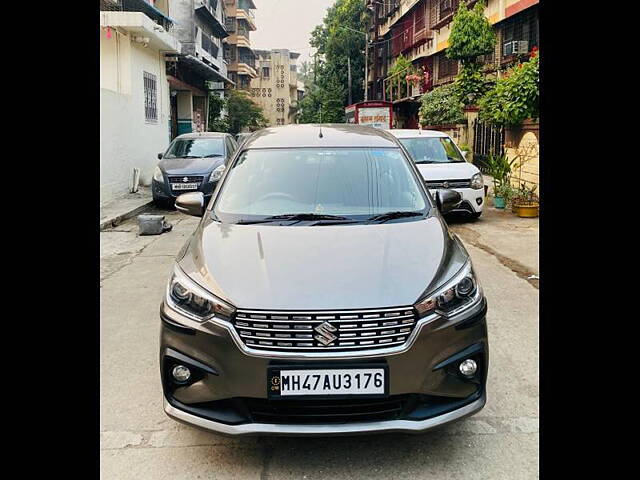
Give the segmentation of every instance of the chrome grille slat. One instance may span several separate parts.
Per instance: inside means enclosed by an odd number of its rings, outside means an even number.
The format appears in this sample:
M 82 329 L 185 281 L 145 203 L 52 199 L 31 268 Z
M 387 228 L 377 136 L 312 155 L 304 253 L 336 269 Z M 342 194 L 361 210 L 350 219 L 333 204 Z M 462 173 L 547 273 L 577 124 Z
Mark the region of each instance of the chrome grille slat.
M 355 345 L 353 346 L 333 346 L 329 349 L 328 347 L 324 350 L 329 350 L 362 349 L 370 350 L 381 347 L 378 345 Z M 282 347 L 283 351 L 307 350 L 308 351 L 322 351 L 315 347 Z M 403 341 L 383 343 L 385 349 L 389 346 L 398 345 L 405 343 L 404 339 Z M 252 348 L 265 348 L 264 346 L 251 344 Z
M 336 350 L 356 351 L 360 349 L 369 351 L 375 349 L 404 344 L 415 327 L 417 319 L 412 307 L 397 307 L 380 309 L 333 311 L 263 311 L 239 309 L 235 318 L 232 322 L 242 341 L 252 348 L 258 348 L 266 351 L 281 352 L 301 350 L 318 353 Z M 327 345 L 320 342 L 327 339 L 326 333 L 315 329 L 326 321 L 336 329 L 332 333 L 336 338 Z

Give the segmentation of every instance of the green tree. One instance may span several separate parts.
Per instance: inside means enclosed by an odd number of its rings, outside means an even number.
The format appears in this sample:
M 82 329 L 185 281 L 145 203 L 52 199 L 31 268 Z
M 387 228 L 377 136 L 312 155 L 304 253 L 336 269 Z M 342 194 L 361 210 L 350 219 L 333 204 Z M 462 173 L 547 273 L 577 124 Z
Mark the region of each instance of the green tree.
M 267 125 L 267 121 L 263 114 L 262 108 L 250 99 L 247 92 L 243 90 L 226 90 L 227 97 L 221 102 L 219 97 L 212 95 L 209 98 L 209 131 L 218 131 L 236 134 L 246 128 L 252 131 L 263 128 Z
M 529 61 L 520 64 L 512 68 L 496 81 L 495 87 L 486 92 L 479 102 L 480 111 L 479 116 L 482 121 L 487 121 L 496 125 L 510 126 L 519 125 L 527 118 L 538 118 L 539 114 L 539 57 L 534 50 Z
M 465 105 L 474 104 L 489 89 L 481 70 L 481 65 L 477 60 L 479 56 L 488 54 L 494 51 L 496 40 L 496 36 L 490 23 L 484 15 L 485 1 L 479 0 L 472 10 L 468 9 L 465 2 L 461 2 L 452 22 L 451 33 L 449 37 L 449 46 L 446 52 L 447 57 L 461 62 L 462 66 L 455 82 L 458 98 Z
M 438 125 L 462 123 L 465 119 L 463 109 L 463 104 L 459 100 L 456 91 L 455 85 L 449 84 L 434 89 L 424 94 L 421 99 L 420 116 L 420 121 L 423 126 L 430 125 Z
M 485 4 L 484 0 L 479 0 L 475 5 L 473 9 L 469 10 L 465 2 L 461 2 L 452 22 L 451 31 L 449 38 L 449 46 L 446 52 L 447 58 L 459 60 L 464 64 L 475 64 L 478 56 L 488 54 L 494 51 L 496 40 L 496 36 L 489 21 L 484 15 Z
M 364 34 L 368 27 L 366 6 L 362 0 L 336 0 L 335 4 L 328 9 L 322 24 L 316 26 L 311 35 L 310 44 L 317 49 L 316 58 L 307 78 L 315 78 L 312 86 L 306 85 L 306 92 L 300 106 L 301 110 L 299 121 L 303 123 L 319 122 L 321 116 L 323 122 L 344 122 L 344 107 L 348 104 L 349 93 L 347 89 L 348 81 L 348 59 L 350 59 L 352 79 L 351 90 L 352 102 L 358 102 L 364 98 L 364 58 L 365 38 Z

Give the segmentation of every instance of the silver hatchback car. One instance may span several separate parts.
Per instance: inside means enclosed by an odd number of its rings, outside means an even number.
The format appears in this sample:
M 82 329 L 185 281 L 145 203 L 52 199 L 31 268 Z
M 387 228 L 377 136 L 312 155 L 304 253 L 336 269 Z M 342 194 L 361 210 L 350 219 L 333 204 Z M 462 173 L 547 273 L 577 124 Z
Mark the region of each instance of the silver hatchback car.
M 261 130 L 244 143 L 229 163 L 207 207 L 202 192 L 182 194 L 175 202 L 181 212 L 202 217 L 200 224 L 179 253 L 161 307 L 160 365 L 165 411 L 172 418 L 210 430 L 233 435 L 330 435 L 381 432 L 420 432 L 476 413 L 485 405 L 488 356 L 486 320 L 487 304 L 466 249 L 444 222 L 441 213 L 454 208 L 462 200 L 454 190 L 440 190 L 433 201 L 408 153 L 389 132 L 353 125 L 295 125 Z

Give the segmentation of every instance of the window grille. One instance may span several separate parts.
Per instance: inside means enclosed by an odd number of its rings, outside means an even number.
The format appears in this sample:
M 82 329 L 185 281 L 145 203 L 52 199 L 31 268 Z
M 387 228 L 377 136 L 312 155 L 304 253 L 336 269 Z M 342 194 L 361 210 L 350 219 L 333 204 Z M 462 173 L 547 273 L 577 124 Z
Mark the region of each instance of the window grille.
M 515 41 L 524 41 L 528 43 L 527 47 L 529 52 L 534 46 L 538 46 L 538 36 L 539 32 L 538 19 L 538 9 L 534 7 L 519 13 L 505 20 L 500 26 L 501 30 L 502 47 L 501 55 L 502 59 L 508 56 L 509 48 L 505 49 L 505 45 Z
M 144 98 L 145 118 L 145 122 L 150 123 L 157 123 L 158 119 L 157 104 L 157 80 L 156 76 L 147 72 L 143 72 L 144 88 Z

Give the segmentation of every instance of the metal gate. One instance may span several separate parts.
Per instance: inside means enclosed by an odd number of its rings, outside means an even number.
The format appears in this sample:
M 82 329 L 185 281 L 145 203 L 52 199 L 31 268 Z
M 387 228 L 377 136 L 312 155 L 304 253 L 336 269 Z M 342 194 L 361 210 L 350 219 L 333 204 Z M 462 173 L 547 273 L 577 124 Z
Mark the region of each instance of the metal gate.
M 486 162 L 488 155 L 500 155 L 504 153 L 504 147 L 505 137 L 504 128 L 476 120 L 474 128 L 473 162 L 481 171 L 485 172 L 486 168 Z

